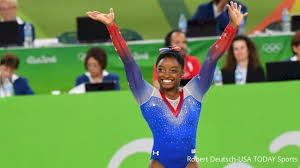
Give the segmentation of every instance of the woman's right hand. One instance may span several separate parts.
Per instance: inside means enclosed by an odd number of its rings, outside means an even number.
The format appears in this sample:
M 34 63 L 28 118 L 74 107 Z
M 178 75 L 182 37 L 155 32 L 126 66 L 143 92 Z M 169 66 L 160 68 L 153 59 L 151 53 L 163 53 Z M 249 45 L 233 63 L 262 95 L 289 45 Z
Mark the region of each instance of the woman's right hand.
M 96 11 L 90 12 L 92 11 L 87 12 L 87 14 L 91 19 L 101 22 L 106 25 L 109 26 L 113 25 L 114 23 L 114 15 L 113 8 L 110 8 L 110 10 L 109 14 L 99 13 L 101 12 Z

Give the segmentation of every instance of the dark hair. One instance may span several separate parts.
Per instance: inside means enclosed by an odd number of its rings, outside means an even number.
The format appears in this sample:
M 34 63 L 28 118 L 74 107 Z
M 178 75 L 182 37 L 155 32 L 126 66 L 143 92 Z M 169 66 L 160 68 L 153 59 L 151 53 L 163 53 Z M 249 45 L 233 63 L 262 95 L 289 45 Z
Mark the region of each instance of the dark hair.
M 8 67 L 15 68 L 13 69 L 17 70 L 19 65 L 19 60 L 17 56 L 15 54 L 11 53 L 8 53 L 6 54 L 2 57 L 0 61 L 0 65 L 4 65 Z
M 178 63 L 179 63 L 183 70 L 184 68 L 184 58 L 180 53 L 179 51 L 173 50 L 172 49 L 167 51 L 161 52 L 156 61 L 156 62 L 155 66 L 156 64 L 156 68 L 161 59 L 166 58 L 172 58 L 176 59 Z
M 255 44 L 250 38 L 245 35 L 237 35 L 233 40 L 229 48 L 228 53 L 224 61 L 225 61 L 224 68 L 225 68 L 233 72 L 237 64 L 237 62 L 234 56 L 233 45 L 235 41 L 239 41 L 240 40 L 245 41 L 248 49 L 249 57 L 249 62 L 248 66 L 255 68 L 260 67 L 261 67 L 261 62 L 260 64 L 259 56 L 257 48 Z
M 165 47 L 171 46 L 171 38 L 172 34 L 176 32 L 180 33 L 184 33 L 182 31 L 178 29 L 175 29 L 173 30 L 166 35 L 165 40 Z
M 107 56 L 104 50 L 98 47 L 92 47 L 94 48 L 90 48 L 87 52 L 85 60 L 85 67 L 87 70 L 87 63 L 89 59 L 89 58 L 93 58 L 97 60 L 97 61 L 103 70 L 104 69 L 105 69 L 107 65 Z
M 296 54 L 293 49 L 293 46 L 297 46 L 300 45 L 300 31 L 297 31 L 292 38 L 291 45 L 293 54 L 295 55 Z
M 221 0 L 213 0 L 214 3 L 218 4 L 220 1 Z

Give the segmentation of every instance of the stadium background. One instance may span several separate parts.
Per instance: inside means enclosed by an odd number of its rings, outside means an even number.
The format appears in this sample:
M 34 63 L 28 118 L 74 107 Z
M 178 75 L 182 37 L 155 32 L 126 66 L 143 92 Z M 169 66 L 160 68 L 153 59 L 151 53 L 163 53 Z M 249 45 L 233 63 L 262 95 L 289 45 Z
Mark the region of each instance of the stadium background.
M 86 11 L 93 10 L 108 12 L 110 7 L 114 8 L 118 24 L 120 28 L 126 28 L 134 30 L 142 35 L 144 39 L 162 39 L 168 31 L 177 26 L 179 15 L 181 13 L 185 13 L 187 18 L 190 18 L 196 10 L 199 4 L 209 1 L 207 0 L 125 0 L 90 0 L 80 1 L 66 0 L 62 1 L 58 0 L 43 1 L 31 0 L 20 0 L 18 15 L 34 24 L 36 28 L 38 38 L 58 37 L 63 32 L 76 31 L 76 22 L 75 18 L 78 16 L 85 16 Z M 274 0 L 270 1 L 266 0 L 239 0 L 248 7 L 249 13 L 251 13 L 248 18 L 246 29 L 247 33 L 258 24 L 274 10 L 283 0 Z
M 77 95 L 63 95 L 59 96 L 41 95 L 26 97 L 13 97 L 0 100 L 1 111 L 0 116 L 0 167 L 11 168 L 81 168 L 106 167 L 116 152 L 123 146 L 137 139 L 153 137 L 139 110 L 130 91 L 126 90 L 118 92 L 107 92 Z M 272 143 L 283 135 L 300 135 L 298 99 L 300 92 L 299 81 L 256 84 L 249 84 L 241 86 L 231 85 L 219 87 L 212 86 L 204 101 L 200 119 L 197 137 L 197 157 L 204 157 L 216 156 L 221 157 L 256 156 L 297 157 L 299 161 L 286 163 L 258 162 L 248 162 L 251 166 L 259 168 L 296 168 L 300 166 L 300 146 L 298 136 L 290 137 L 291 141 L 274 150 Z M 132 29 L 140 33 L 146 39 L 162 39 L 172 26 L 176 25 L 178 17 L 172 14 L 176 8 L 177 15 L 183 11 L 188 17 L 193 14 L 199 4 L 208 1 L 200 0 L 143 0 L 100 0 L 74 1 L 68 0 L 62 1 L 54 0 L 50 1 L 20 0 L 19 16 L 31 22 L 36 26 L 38 38 L 54 38 L 63 32 L 75 31 L 75 16 L 83 16 L 87 10 L 95 10 L 106 11 L 112 6 L 115 10 L 119 27 Z M 20 74 L 29 78 L 32 86 L 38 94 L 49 94 L 51 90 L 58 88 L 65 92 L 73 86 L 74 78 L 84 71 L 80 57 L 91 45 L 85 46 L 49 47 L 34 49 L 2 49 L 0 53 L 11 51 L 17 54 L 21 58 Z M 254 40 L 260 45 L 260 51 L 263 56 L 263 61 L 280 60 L 291 55 L 289 46 L 290 36 L 268 37 L 270 38 L 258 37 Z M 240 0 L 247 6 L 250 13 L 246 29 L 248 33 L 273 11 L 283 1 L 279 0 L 265 1 L 251 0 Z M 152 63 L 155 58 L 157 50 L 163 43 L 144 44 L 142 50 L 138 44 L 133 44 L 129 46 L 141 56 L 144 49 L 150 53 L 150 61 L 138 60 L 148 81 L 151 82 Z M 144 152 L 138 152 L 126 158 L 121 164 L 120 168 L 139 167 L 145 167 L 148 163 L 150 155 Z M 127 89 L 123 67 L 111 45 L 101 45 L 108 53 L 112 53 L 109 64 L 113 64 L 110 70 L 116 71 L 123 77 L 121 81 L 123 88 Z M 214 39 L 209 39 L 201 42 L 197 41 L 190 42 L 190 50 L 203 61 L 207 48 L 213 43 Z M 27 61 L 30 56 L 37 58 L 57 56 L 57 64 L 31 64 Z M 224 168 L 229 163 L 212 163 L 203 162 L 199 165 L 206 168 Z M 299 10 L 299 0 L 293 7 L 294 13 Z

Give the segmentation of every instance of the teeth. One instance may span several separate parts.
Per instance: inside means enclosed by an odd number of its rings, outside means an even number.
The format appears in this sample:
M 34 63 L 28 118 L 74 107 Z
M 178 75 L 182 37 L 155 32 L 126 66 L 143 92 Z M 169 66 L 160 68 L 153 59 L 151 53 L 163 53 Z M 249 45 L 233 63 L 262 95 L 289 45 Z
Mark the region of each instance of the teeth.
M 168 83 L 173 82 L 170 80 L 163 80 L 163 82 Z

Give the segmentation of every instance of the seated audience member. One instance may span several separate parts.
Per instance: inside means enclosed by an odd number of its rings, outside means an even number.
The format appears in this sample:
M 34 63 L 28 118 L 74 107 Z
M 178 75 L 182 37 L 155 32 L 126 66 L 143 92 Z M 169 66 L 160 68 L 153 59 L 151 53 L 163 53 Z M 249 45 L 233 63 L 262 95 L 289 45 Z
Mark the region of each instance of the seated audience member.
M 191 79 L 195 76 L 200 72 L 201 66 L 200 62 L 197 58 L 193 56 L 187 55 L 187 39 L 185 35 L 182 31 L 178 30 L 174 30 L 170 32 L 169 32 L 165 38 L 165 47 L 174 46 L 180 47 L 180 52 L 182 56 L 184 56 L 185 63 L 184 70 L 184 75 L 182 78 L 182 80 L 186 80 Z M 153 71 L 153 86 L 156 86 L 154 87 L 159 88 L 159 84 L 157 80 L 157 70 L 156 66 L 154 66 Z
M 11 53 L 7 53 L 1 58 L 0 63 L 1 82 L 0 89 L 1 94 L 0 95 L 4 95 L 4 86 L 5 80 L 9 80 L 9 82 L 13 84 L 13 90 L 15 95 L 33 95 L 34 93 L 30 86 L 29 86 L 28 82 L 26 78 L 20 77 L 17 75 L 15 73 L 18 68 L 19 64 L 19 60 L 17 56 L 16 55 Z
M 194 20 L 207 19 L 216 19 L 217 21 L 217 33 L 220 34 L 224 31 L 226 27 L 229 23 L 229 18 L 228 11 L 226 5 L 227 4 L 231 2 L 228 0 L 213 0 L 209 2 L 201 5 L 199 6 L 192 19 Z M 246 13 L 247 11 L 247 7 L 241 3 L 239 2 L 237 2 L 238 5 L 242 5 L 242 13 Z
M 0 0 L 0 8 L 1 22 L 10 21 L 15 21 L 18 23 L 19 27 L 19 36 L 20 44 L 22 45 L 24 41 L 24 30 L 25 22 L 20 18 L 16 16 L 17 11 L 18 7 L 18 3 L 17 0 Z M 35 30 L 33 25 L 31 23 L 30 25 L 32 29 L 32 38 L 34 41 L 35 37 Z
M 83 86 L 82 84 L 89 83 L 95 83 L 110 82 L 114 82 L 116 85 L 116 90 L 120 90 L 119 77 L 117 74 L 111 73 L 105 70 L 105 69 L 107 65 L 107 56 L 104 50 L 98 47 L 93 47 L 95 48 L 90 48 L 87 53 L 86 56 L 84 63 L 85 69 L 88 71 L 82 75 L 78 77 L 77 77 L 75 86 L 79 88 Z M 70 93 L 81 93 L 86 91 L 82 91 L 76 92 L 70 91 Z
M 236 67 L 240 66 L 240 70 L 242 73 L 242 83 L 259 82 L 265 81 L 265 78 L 264 71 L 261 65 L 257 48 L 254 42 L 248 37 L 244 35 L 239 35 L 234 38 L 232 43 L 228 51 L 228 53 L 225 59 L 225 63 L 223 68 L 222 69 L 222 73 L 223 83 L 225 84 L 229 84 L 236 83 L 235 78 L 235 73 Z
M 297 31 L 293 37 L 291 42 L 291 46 L 294 56 L 287 59 L 286 61 L 300 61 L 300 31 Z

